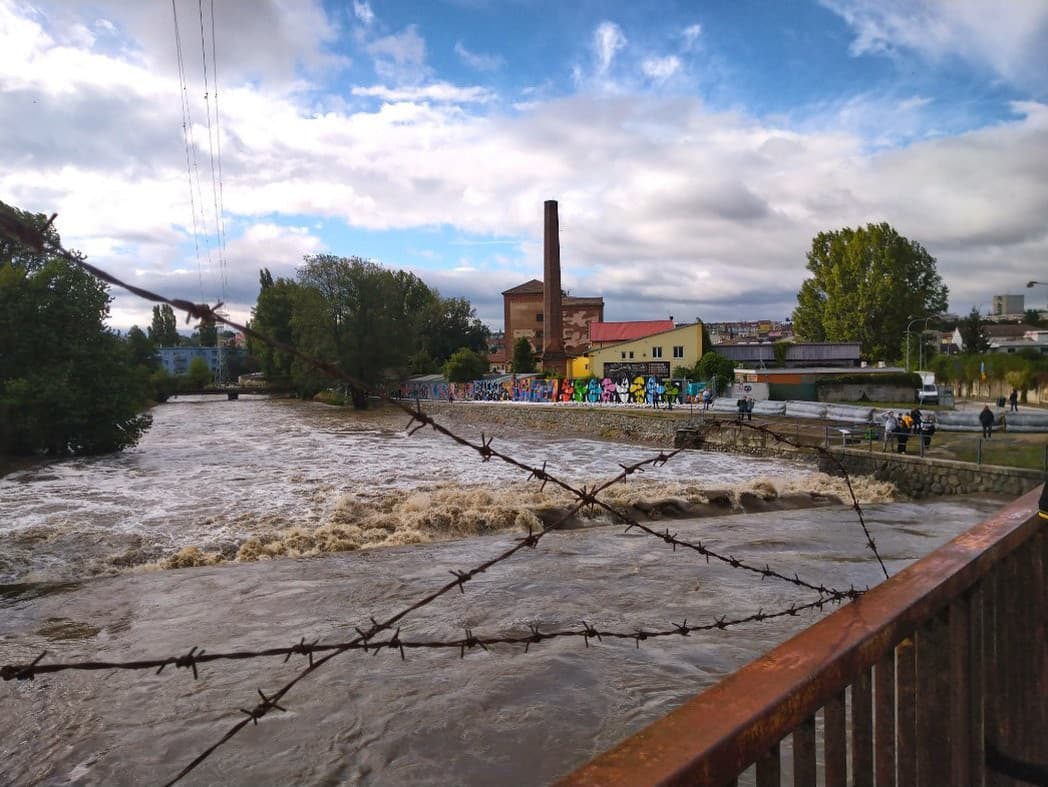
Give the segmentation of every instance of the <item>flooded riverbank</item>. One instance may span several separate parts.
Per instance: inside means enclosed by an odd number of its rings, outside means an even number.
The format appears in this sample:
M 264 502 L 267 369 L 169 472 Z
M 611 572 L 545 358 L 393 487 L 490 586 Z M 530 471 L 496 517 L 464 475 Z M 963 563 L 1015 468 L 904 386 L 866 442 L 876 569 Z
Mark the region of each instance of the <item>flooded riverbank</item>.
M 156 409 L 154 428 L 134 452 L 29 466 L 0 479 L 0 495 L 10 516 L 0 524 L 0 664 L 27 663 L 46 651 L 45 662 L 164 658 L 203 648 L 210 653 L 350 639 L 371 620 L 393 615 L 514 544 L 524 526 L 556 517 L 568 498 L 503 462 L 480 462 L 475 454 L 426 429 L 407 438 L 402 416 L 366 415 L 296 401 L 186 402 Z M 435 784 L 548 783 L 816 619 L 808 614 L 654 641 L 558 639 L 531 645 L 445 649 L 345 653 L 302 682 L 280 703 L 285 708 L 248 727 L 187 779 L 186 784 Z M 782 580 L 762 579 L 587 514 L 517 555 L 400 622 L 402 640 L 449 641 L 466 636 L 500 637 L 589 626 L 626 635 L 786 609 L 818 597 Z M 307 662 L 300 657 L 207 663 L 194 681 L 189 670 L 64 672 L 0 684 L 5 712 L 0 720 L 0 783 L 113 785 L 164 782 L 230 728 L 259 698 L 292 678 Z M 689 451 L 608 491 L 611 500 L 713 550 L 819 584 L 843 588 L 872 585 L 882 576 L 850 507 L 833 503 L 834 482 L 801 463 Z M 891 488 L 861 484 L 867 522 L 892 573 L 993 512 L 1000 500 L 959 498 L 928 503 L 891 502 Z M 657 452 L 639 445 L 515 432 L 499 436 L 496 445 L 520 459 L 584 486 Z M 205 566 L 156 571 L 194 548 Z

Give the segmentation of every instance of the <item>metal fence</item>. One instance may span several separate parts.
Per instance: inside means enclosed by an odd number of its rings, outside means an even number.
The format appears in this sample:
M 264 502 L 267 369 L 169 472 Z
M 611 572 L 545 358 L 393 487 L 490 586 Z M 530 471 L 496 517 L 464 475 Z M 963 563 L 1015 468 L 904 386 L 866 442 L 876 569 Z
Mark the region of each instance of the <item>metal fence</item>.
M 1048 534 L 1037 512 L 1037 492 L 1031 492 L 989 519 L 734 674 L 562 780 L 561 785 L 703 784 L 732 785 L 749 768 L 758 786 L 780 785 L 784 770 L 791 770 L 793 785 L 923 786 L 1026 783 L 1048 784 L 1043 745 L 1048 736 Z

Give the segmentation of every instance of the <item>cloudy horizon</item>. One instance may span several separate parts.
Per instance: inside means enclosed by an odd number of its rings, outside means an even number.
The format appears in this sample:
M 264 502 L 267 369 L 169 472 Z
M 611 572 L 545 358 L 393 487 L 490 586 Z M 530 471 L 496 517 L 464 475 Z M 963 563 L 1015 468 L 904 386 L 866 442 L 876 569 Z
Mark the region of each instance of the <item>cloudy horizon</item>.
M 886 221 L 935 256 L 954 312 L 987 311 L 993 294 L 1024 294 L 1028 308 L 1045 306 L 1048 289 L 1025 289 L 1028 280 L 1048 279 L 1048 4 L 847 0 L 792 3 L 525 3 L 512 0 L 439 0 L 432 3 L 180 0 L 171 5 L 120 0 L 0 0 L 1 201 L 35 212 L 56 213 L 62 240 L 114 275 L 171 297 L 225 302 L 232 318 L 245 320 L 257 295 L 259 268 L 292 277 L 304 254 L 363 256 L 389 267 L 411 270 L 447 297 L 467 296 L 489 327 L 502 328 L 501 291 L 541 275 L 543 201 L 559 200 L 564 286 L 574 294 L 604 296 L 607 319 L 783 319 L 793 311 L 812 237 L 819 232 Z M 114 290 L 112 326 L 148 325 L 151 304 Z

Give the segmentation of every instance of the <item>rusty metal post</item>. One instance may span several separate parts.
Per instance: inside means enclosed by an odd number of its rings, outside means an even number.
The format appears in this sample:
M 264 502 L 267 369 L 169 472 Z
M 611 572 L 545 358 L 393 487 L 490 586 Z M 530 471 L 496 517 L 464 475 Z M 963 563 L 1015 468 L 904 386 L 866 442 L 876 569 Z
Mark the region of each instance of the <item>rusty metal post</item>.
M 917 669 L 915 640 L 911 637 L 902 641 L 896 648 L 898 696 L 898 784 L 903 785 L 917 785 Z
M 816 734 L 815 717 L 809 717 L 796 728 L 793 733 L 793 779 L 794 787 L 816 787 L 817 783 Z
M 895 662 L 894 653 L 890 653 L 876 665 L 874 676 L 874 712 L 875 722 L 874 753 L 876 784 L 880 787 L 895 787 L 895 763 L 896 759 L 895 728 L 896 699 L 895 694 Z
M 862 671 L 851 687 L 851 713 L 852 719 L 851 738 L 852 784 L 856 787 L 873 787 L 873 760 L 872 756 L 873 734 L 873 717 L 871 672 L 868 668 Z
M 843 691 L 829 699 L 824 708 L 824 740 L 825 762 L 825 787 L 845 787 L 847 783 L 847 749 L 845 695 Z
M 954 783 L 950 777 L 950 752 L 945 744 L 949 735 L 949 658 L 948 623 L 944 609 L 918 630 L 916 642 L 917 658 L 917 784 L 923 787 Z
M 756 787 L 780 787 L 780 746 L 777 744 L 756 761 Z
M 971 784 L 969 753 L 972 745 L 971 715 L 969 705 L 972 676 L 970 657 L 970 602 L 967 597 L 963 597 L 950 604 L 948 619 L 949 633 L 949 739 L 952 782 L 958 784 Z

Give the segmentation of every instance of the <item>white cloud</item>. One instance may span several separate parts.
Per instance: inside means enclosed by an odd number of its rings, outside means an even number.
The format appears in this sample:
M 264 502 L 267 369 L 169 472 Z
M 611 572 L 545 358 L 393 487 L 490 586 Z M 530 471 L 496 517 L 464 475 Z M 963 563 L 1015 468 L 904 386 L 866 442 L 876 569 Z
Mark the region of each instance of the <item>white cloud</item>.
M 596 62 L 596 72 L 599 77 L 607 73 L 615 57 L 627 44 L 627 40 L 620 27 L 611 21 L 605 21 L 600 23 L 594 32 L 592 45 Z
M 443 82 L 438 82 L 423 86 L 392 88 L 384 86 L 358 87 L 352 88 L 352 95 L 373 97 L 392 102 L 406 102 L 429 101 L 448 103 L 484 103 L 494 99 L 495 95 L 491 90 L 478 86 L 462 87 Z
M 353 6 L 354 16 L 365 25 L 369 26 L 374 22 L 375 16 L 370 4 L 367 0 L 361 2 L 358 0 L 353 0 Z
M 476 53 L 470 51 L 460 42 L 456 42 L 454 49 L 455 52 L 466 65 L 476 70 L 487 72 L 498 70 L 504 65 L 505 61 L 503 57 L 499 55 L 492 55 Z
M 822 0 L 823 4 L 841 16 L 856 33 L 850 48 L 854 55 L 889 54 L 902 50 L 912 51 L 933 62 L 957 59 L 990 69 L 1006 80 L 1045 93 L 1044 76 L 1048 71 L 1048 4 L 1034 0 L 989 4 L 979 0 L 952 0 L 945 2 L 902 0 Z
M 642 61 L 641 66 L 642 72 L 649 78 L 655 81 L 663 81 L 669 78 L 678 72 L 681 67 L 681 62 L 679 58 L 671 55 L 659 58 L 649 58 Z
M 419 35 L 416 25 L 410 25 L 401 32 L 377 39 L 367 44 L 365 49 L 373 56 L 376 73 L 382 78 L 399 83 L 409 83 L 419 81 L 429 73 L 426 63 L 426 45 L 424 39 Z
M 681 33 L 681 36 L 684 42 L 684 49 L 687 51 L 693 48 L 702 32 L 702 27 L 698 24 L 693 24 L 684 28 Z
M 956 136 L 924 139 L 899 126 L 878 127 L 878 133 L 918 140 L 889 150 L 869 143 L 869 117 L 920 116 L 924 97 L 861 96 L 816 114 L 810 124 L 755 119 L 741 112 L 715 112 L 694 97 L 600 93 L 549 100 L 535 94 L 527 107 L 507 116 L 491 110 L 485 89 L 419 81 L 356 89 L 386 103 L 360 110 L 301 97 L 278 74 L 270 81 L 223 87 L 222 120 L 228 298 L 234 313 L 244 313 L 256 293 L 259 266 L 290 276 L 302 255 L 324 248 L 315 230 L 283 226 L 280 216 L 309 217 L 294 222 L 382 230 L 446 227 L 488 239 L 503 255 L 490 255 L 483 243 L 469 250 L 471 272 L 440 271 L 432 282 L 447 295 L 467 295 L 497 315 L 498 292 L 541 273 L 542 202 L 560 200 L 565 285 L 577 293 L 604 295 L 610 320 L 661 316 L 725 318 L 742 313 L 782 318 L 788 314 L 805 273 L 805 252 L 816 232 L 884 220 L 937 256 L 956 311 L 1042 276 L 1048 249 L 1048 105 L 1032 101 L 1016 104 L 1012 120 Z M 0 2 L 0 161 L 0 199 L 38 212 L 58 211 L 62 237 L 102 266 L 178 297 L 200 299 L 201 278 L 212 293 L 216 262 L 195 261 L 176 81 L 144 64 L 131 49 L 105 53 L 60 43 L 43 18 L 22 16 Z M 425 43 L 411 30 L 374 43 L 375 55 L 394 65 L 425 67 Z M 594 63 L 609 72 L 626 36 L 595 37 Z M 193 96 L 205 205 L 211 205 L 201 99 Z

